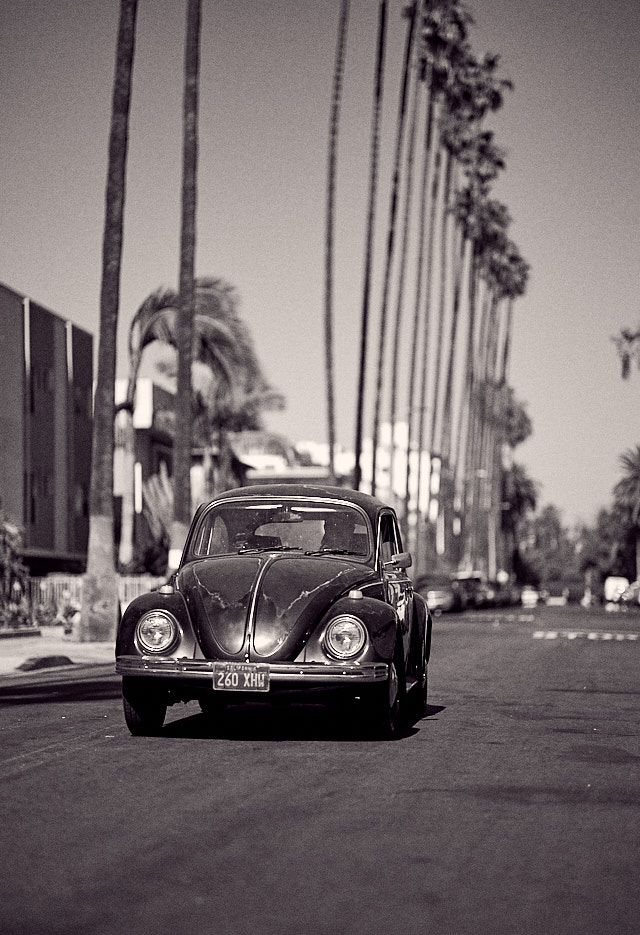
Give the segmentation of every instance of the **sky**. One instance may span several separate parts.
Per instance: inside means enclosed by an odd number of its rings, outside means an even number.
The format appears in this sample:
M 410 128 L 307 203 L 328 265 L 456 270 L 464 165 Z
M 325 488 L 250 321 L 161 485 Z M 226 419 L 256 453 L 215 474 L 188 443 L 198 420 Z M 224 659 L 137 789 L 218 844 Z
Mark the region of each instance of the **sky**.
M 537 0 L 467 0 L 475 21 L 470 40 L 478 57 L 491 50 L 501 56 L 501 74 L 515 84 L 502 110 L 486 121 L 507 153 L 507 168 L 493 189 L 513 217 L 509 233 L 532 268 L 526 296 L 516 303 L 510 381 L 532 418 L 534 433 L 514 454 L 540 486 L 540 504 L 554 503 L 567 525 L 592 521 L 598 508 L 609 506 L 622 451 L 639 443 L 640 372 L 623 382 L 611 335 L 640 321 L 640 6 L 636 0 Z M 340 0 L 203 0 L 196 274 L 221 277 L 235 286 L 267 378 L 286 396 L 287 410 L 267 417 L 267 426 L 295 440 L 326 440 L 323 328 L 325 202 L 328 122 Z M 97 335 L 107 147 L 119 2 L 112 0 L 4 0 L 0 6 L 0 281 Z M 142 301 L 160 286 L 178 284 L 185 0 L 139 0 L 132 100 L 119 327 L 119 375 L 125 375 L 127 326 Z M 378 0 L 351 0 L 338 157 L 334 302 L 338 441 L 349 450 L 353 445 L 363 274 L 373 76 Z M 390 178 L 405 25 L 402 0 L 390 0 L 380 178 Z M 387 203 L 381 190 L 376 240 L 383 242 Z M 379 304 L 379 271 L 371 297 Z

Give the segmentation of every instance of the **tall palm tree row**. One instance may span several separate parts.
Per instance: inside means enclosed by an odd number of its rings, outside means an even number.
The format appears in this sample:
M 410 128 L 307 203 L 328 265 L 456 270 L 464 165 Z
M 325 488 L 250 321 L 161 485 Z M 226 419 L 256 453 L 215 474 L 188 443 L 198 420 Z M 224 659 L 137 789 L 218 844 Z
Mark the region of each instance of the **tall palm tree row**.
M 484 275 L 486 287 L 483 308 L 483 325 L 477 371 L 472 386 L 471 416 L 471 439 L 467 450 L 469 459 L 464 475 L 464 485 L 468 535 L 466 539 L 467 562 L 475 567 L 479 555 L 486 556 L 488 573 L 495 577 L 498 546 L 496 539 L 500 529 L 500 500 L 502 453 L 506 437 L 505 422 L 505 369 L 509 338 L 506 332 L 511 325 L 513 300 L 524 291 L 528 272 L 514 245 L 509 241 L 504 245 L 500 226 L 496 237 L 501 248 L 490 251 L 485 260 Z M 505 230 L 508 218 L 502 205 L 502 212 L 499 216 Z
M 377 456 L 379 438 L 387 332 L 388 304 L 394 253 L 402 158 L 405 136 L 414 35 L 416 19 L 417 4 L 415 0 L 403 11 L 408 20 L 406 35 L 396 129 L 396 135 L 387 234 L 382 296 L 380 313 L 378 347 L 372 438 L 371 492 L 375 496 L 376 490 Z
M 495 53 L 476 57 L 469 42 L 474 19 L 460 0 L 424 0 L 407 8 L 405 15 L 417 15 L 415 51 L 409 55 L 408 37 L 401 74 L 401 94 L 396 126 L 396 156 L 390 182 L 391 197 L 379 316 L 378 364 L 373 399 L 372 490 L 376 492 L 380 417 L 385 380 L 388 384 L 391 451 L 389 480 L 393 486 L 395 432 L 399 403 L 398 382 L 403 341 L 409 350 L 406 372 L 406 475 L 402 503 L 405 527 L 418 551 L 425 521 L 439 523 L 442 550 L 457 530 L 461 539 L 448 557 L 473 562 L 480 543 L 488 542 L 483 517 L 489 511 L 492 526 L 500 527 L 494 511 L 500 466 L 496 455 L 501 437 L 499 384 L 506 379 L 515 298 L 525 289 L 521 278 L 517 293 L 505 285 L 510 254 L 520 256 L 506 234 L 510 220 L 507 208 L 491 197 L 492 184 L 505 166 L 505 154 L 483 121 L 502 106 L 512 83 L 499 74 L 500 60 Z M 397 298 L 392 353 L 387 354 L 387 309 L 392 277 L 396 277 Z M 404 185 L 402 240 L 394 257 L 398 194 Z M 412 292 L 413 315 L 405 326 L 402 305 Z M 413 101 L 407 134 L 407 101 Z M 417 133 L 419 106 L 424 133 Z M 411 251 L 413 280 L 407 275 Z M 359 483 L 360 473 L 357 460 L 354 482 Z M 428 452 L 426 472 L 421 452 Z M 413 173 L 417 157 L 422 171 Z M 384 367 L 390 356 L 390 374 Z
M 504 93 L 512 84 L 497 76 L 498 56 L 488 54 L 480 63 L 465 42 L 458 51 L 456 65 L 452 70 L 445 98 L 446 108 L 441 119 L 440 137 L 450 166 L 442 218 L 442 243 L 446 244 L 447 225 L 454 221 L 453 245 L 457 244 L 457 252 L 452 266 L 449 307 L 448 351 L 445 370 L 440 364 L 443 354 L 442 345 L 437 348 L 436 379 L 431 427 L 430 450 L 438 453 L 438 459 L 430 462 L 439 467 L 442 493 L 434 502 L 431 514 L 437 519 L 445 499 L 451 499 L 455 491 L 455 476 L 459 469 L 458 452 L 452 453 L 452 437 L 454 421 L 453 406 L 456 362 L 463 357 L 465 378 L 462 384 L 461 400 L 466 396 L 457 421 L 458 437 L 470 419 L 471 385 L 474 357 L 477 314 L 479 263 L 479 241 L 474 229 L 472 209 L 465 215 L 461 208 L 460 192 L 466 192 L 469 208 L 488 194 L 490 184 L 504 166 L 503 154 L 493 143 L 493 134 L 481 128 L 486 114 L 502 106 Z M 462 289 L 465 276 L 468 284 L 466 357 L 457 347 L 463 300 Z M 440 293 L 441 319 L 444 315 L 445 291 L 442 285 Z M 439 401 L 441 370 L 443 382 L 441 406 Z M 460 171 L 466 180 L 466 187 L 461 188 Z M 441 265 L 441 280 L 446 275 L 444 261 Z
M 137 0 L 121 0 L 119 18 L 110 128 L 102 258 L 98 368 L 95 394 L 90 491 L 90 513 L 87 569 L 83 581 L 83 595 L 80 619 L 74 638 L 80 641 L 98 641 L 112 639 L 119 615 L 118 591 L 114 557 L 113 502 L 114 399 L 116 364 L 116 352 L 125 198 L 130 106 L 136 32 Z
M 503 249 L 506 242 L 506 232 L 510 219 L 506 207 L 492 198 L 473 204 L 470 217 L 472 242 L 469 299 L 469 324 L 459 428 L 465 427 L 466 439 L 462 445 L 462 430 L 458 433 L 459 443 L 456 461 L 456 478 L 463 485 L 462 502 L 464 506 L 464 556 L 466 565 L 474 565 L 479 503 L 478 488 L 484 476 L 480 459 L 484 422 L 487 412 L 484 403 L 484 387 L 482 383 L 482 364 L 490 334 L 487 323 L 490 299 L 487 293 L 487 272 L 489 259 L 494 253 Z

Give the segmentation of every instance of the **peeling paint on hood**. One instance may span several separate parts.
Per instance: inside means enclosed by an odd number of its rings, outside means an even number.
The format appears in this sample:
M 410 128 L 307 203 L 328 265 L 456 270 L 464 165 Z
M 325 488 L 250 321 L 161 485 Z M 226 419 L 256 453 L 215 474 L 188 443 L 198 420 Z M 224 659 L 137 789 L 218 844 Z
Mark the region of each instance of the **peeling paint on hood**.
M 310 633 L 332 603 L 351 588 L 375 577 L 373 571 L 365 565 L 340 558 L 265 553 L 258 556 L 225 556 L 209 558 L 186 565 L 179 574 L 178 585 L 185 597 L 201 648 L 205 656 L 248 656 L 254 659 L 290 659 L 296 656 Z

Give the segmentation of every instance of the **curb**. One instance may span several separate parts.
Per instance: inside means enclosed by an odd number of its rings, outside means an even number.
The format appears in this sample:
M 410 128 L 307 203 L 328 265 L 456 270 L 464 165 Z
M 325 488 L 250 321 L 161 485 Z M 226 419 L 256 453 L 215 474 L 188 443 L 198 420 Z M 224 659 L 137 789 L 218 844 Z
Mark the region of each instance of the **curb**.
M 0 629 L 0 639 L 4 639 L 43 636 L 40 627 L 26 627 L 24 628 L 7 628 Z

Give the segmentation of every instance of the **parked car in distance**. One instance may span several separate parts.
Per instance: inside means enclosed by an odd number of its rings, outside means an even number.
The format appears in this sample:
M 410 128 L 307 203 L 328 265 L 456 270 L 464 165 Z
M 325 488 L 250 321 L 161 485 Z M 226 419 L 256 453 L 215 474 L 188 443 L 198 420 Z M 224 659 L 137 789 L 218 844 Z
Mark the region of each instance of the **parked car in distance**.
M 627 607 L 640 605 L 640 581 L 634 581 L 624 589 L 619 598 L 620 604 Z
M 416 589 L 425 599 L 430 610 L 433 614 L 462 611 L 466 606 L 466 602 L 458 581 L 445 574 L 437 575 L 423 575 L 416 582 Z
M 524 585 L 521 591 L 521 603 L 523 607 L 531 608 L 537 606 L 540 596 L 538 590 L 531 585 Z
M 478 572 L 459 572 L 452 576 L 452 581 L 455 581 L 461 592 L 467 609 L 478 609 L 487 607 L 492 605 L 494 598 L 494 591 L 484 575 Z
M 606 604 L 618 604 L 623 595 L 630 585 L 628 578 L 620 576 L 608 576 L 604 582 L 604 599 Z
M 359 708 L 369 731 L 388 738 L 396 736 L 408 719 L 423 715 L 426 705 L 432 619 L 424 598 L 415 591 L 407 573 L 412 557 L 403 549 L 397 516 L 391 507 L 367 494 L 343 488 L 283 484 L 253 486 L 227 491 L 197 509 L 189 531 L 178 570 L 161 590 L 135 598 L 125 609 L 116 640 L 116 671 L 121 674 L 125 722 L 133 735 L 157 734 L 162 728 L 168 705 L 196 700 L 209 718 L 220 718 L 227 706 L 254 701 L 312 700 Z
M 493 581 L 489 583 L 492 593 L 492 606 L 499 607 L 505 607 L 512 606 L 519 602 L 520 595 L 518 590 L 509 582 Z

